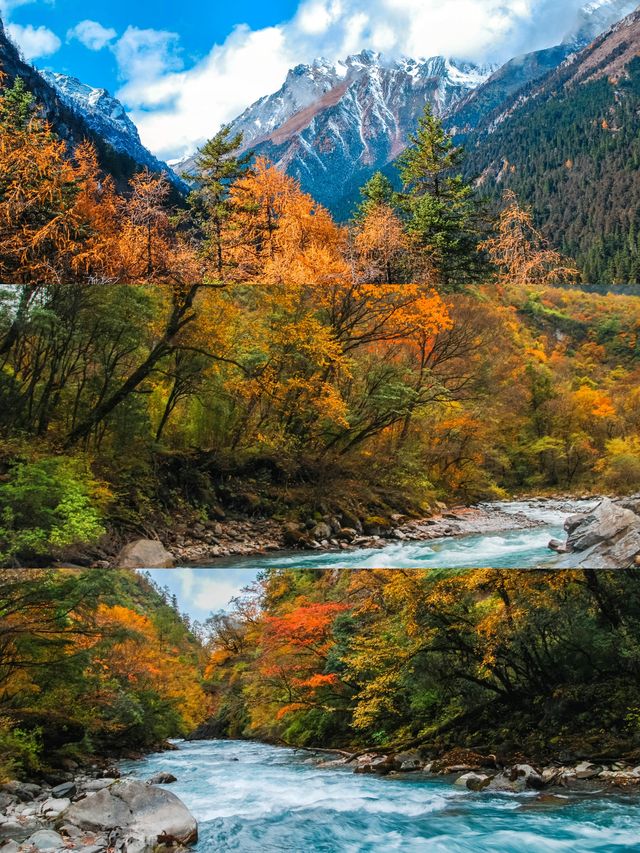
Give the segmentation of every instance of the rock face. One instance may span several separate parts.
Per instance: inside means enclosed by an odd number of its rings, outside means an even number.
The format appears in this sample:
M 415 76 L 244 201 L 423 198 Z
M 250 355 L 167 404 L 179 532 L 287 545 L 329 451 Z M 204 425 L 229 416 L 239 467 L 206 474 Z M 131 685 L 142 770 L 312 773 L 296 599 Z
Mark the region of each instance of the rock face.
M 166 550 L 162 543 L 156 540 L 140 539 L 126 545 L 119 554 L 117 563 L 119 568 L 172 568 L 176 563 L 171 553 Z
M 573 19 L 566 17 L 569 28 L 562 44 L 513 59 L 502 67 L 479 65 L 444 56 L 389 58 L 368 49 L 335 63 L 320 58 L 290 70 L 281 88 L 248 107 L 232 124 L 232 132 L 242 132 L 246 148 L 266 157 L 301 182 L 303 188 L 341 220 L 349 217 L 359 197 L 358 189 L 377 170 L 388 168 L 402 151 L 425 105 L 429 102 L 456 135 L 464 136 L 517 93 L 559 66 L 564 60 L 634 8 L 636 0 L 590 0 Z M 189 173 L 194 164 L 192 156 L 179 165 Z
M 624 499 L 616 500 L 605 498 L 590 512 L 569 517 L 564 524 L 568 535 L 565 547 L 568 552 L 556 568 L 612 569 L 634 567 L 640 555 L 640 495 Z
M 183 803 L 169 791 L 151 786 L 140 781 L 128 779 L 115 782 L 110 788 L 87 795 L 84 799 L 72 804 L 60 818 L 65 822 L 83 830 L 103 832 L 118 830 L 123 832 L 128 853 L 145 853 L 153 850 L 162 840 L 171 840 L 180 844 L 188 844 L 197 841 L 197 822 Z

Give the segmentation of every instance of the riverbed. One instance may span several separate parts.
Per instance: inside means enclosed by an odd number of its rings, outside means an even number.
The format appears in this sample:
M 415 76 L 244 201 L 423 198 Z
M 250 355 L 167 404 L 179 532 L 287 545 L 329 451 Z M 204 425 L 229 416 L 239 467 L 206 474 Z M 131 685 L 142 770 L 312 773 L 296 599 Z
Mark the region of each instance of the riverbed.
M 473 793 L 437 778 L 413 774 L 384 777 L 357 775 L 347 768 L 320 769 L 309 752 L 240 741 L 205 741 L 189 743 L 179 741 L 175 752 L 153 754 L 140 761 L 123 763 L 122 770 L 143 779 L 160 770 L 172 772 L 179 780 L 167 788 L 180 797 L 199 821 L 200 840 L 193 850 L 197 853 L 312 851 L 316 853 L 378 853 L 382 851 L 402 851 L 408 853 L 467 853 L 484 850 L 493 853 L 542 853 L 548 851 L 637 851 L 640 816 L 640 798 L 632 795 L 520 794 Z
M 540 525 L 527 529 L 509 529 L 485 534 L 444 537 L 427 541 L 396 540 L 381 540 L 376 547 L 353 548 L 349 550 L 295 551 L 213 560 L 211 566 L 243 569 L 288 568 L 551 568 L 558 556 L 547 547 L 551 539 L 565 539 L 564 522 L 569 515 L 589 511 L 598 502 L 593 500 L 540 500 L 499 502 L 483 505 L 481 509 L 498 514 L 524 515 Z

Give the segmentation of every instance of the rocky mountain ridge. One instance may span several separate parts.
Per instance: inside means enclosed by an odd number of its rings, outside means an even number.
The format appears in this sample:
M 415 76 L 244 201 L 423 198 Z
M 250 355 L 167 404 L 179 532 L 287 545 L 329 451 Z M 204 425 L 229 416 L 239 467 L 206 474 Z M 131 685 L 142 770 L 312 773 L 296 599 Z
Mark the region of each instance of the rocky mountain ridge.
M 165 171 L 179 190 L 183 188 L 182 183 L 166 164 L 159 161 L 141 144 L 137 129 L 126 113 L 123 106 L 104 90 L 96 90 L 72 78 L 40 71 L 23 60 L 18 49 L 7 35 L 0 18 L 0 70 L 5 74 L 5 84 L 11 86 L 16 78 L 21 78 L 39 106 L 40 111 L 58 135 L 72 148 L 84 140 L 92 142 L 96 147 L 101 166 L 113 176 L 119 188 L 124 189 L 129 178 L 142 167 L 146 166 L 153 171 Z
M 376 170 L 392 170 L 392 164 L 403 149 L 426 103 L 430 103 L 454 134 L 463 139 L 518 92 L 547 75 L 590 43 L 596 36 L 635 8 L 635 0 L 596 0 L 583 6 L 561 45 L 514 58 L 501 67 L 476 65 L 440 56 L 424 59 L 391 59 L 367 50 L 334 64 L 322 59 L 292 68 L 279 91 L 258 100 L 231 123 L 232 130 L 243 134 L 245 148 L 269 159 L 299 181 L 304 189 L 341 219 L 349 217 L 361 186 Z M 179 165 L 187 173 L 194 168 L 193 157 Z
M 165 172 L 175 184 L 180 181 L 166 163 L 159 160 L 142 144 L 137 127 L 127 114 L 124 106 L 105 89 L 92 87 L 73 77 L 44 70 L 39 72 L 46 82 L 50 84 L 64 103 L 77 114 L 81 115 L 91 129 L 110 145 L 115 150 L 126 154 L 139 164 L 155 172 Z

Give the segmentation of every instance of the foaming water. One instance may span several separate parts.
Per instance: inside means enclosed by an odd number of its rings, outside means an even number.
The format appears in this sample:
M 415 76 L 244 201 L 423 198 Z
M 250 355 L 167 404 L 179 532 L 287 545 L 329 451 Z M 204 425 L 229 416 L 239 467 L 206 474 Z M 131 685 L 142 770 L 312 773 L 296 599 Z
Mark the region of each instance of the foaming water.
M 238 741 L 208 741 L 192 743 L 179 742 L 177 752 L 154 754 L 139 762 L 124 762 L 121 769 L 143 779 L 160 770 L 172 771 L 179 781 L 168 787 L 188 805 L 199 822 L 200 839 L 194 850 L 198 853 L 308 851 L 323 853 L 377 853 L 383 851 L 462 853 L 485 850 L 494 853 L 541 853 L 547 851 L 638 851 L 639 798 L 566 796 L 548 803 L 532 794 L 506 795 L 470 792 L 439 780 L 408 774 L 392 778 L 356 775 L 347 769 L 319 769 L 306 752 Z
M 380 548 L 364 548 L 346 551 L 328 552 L 292 552 L 217 561 L 233 568 L 270 568 L 316 567 L 325 568 L 519 568 L 551 567 L 557 559 L 547 546 L 552 538 L 564 539 L 564 521 L 570 514 L 587 511 L 594 505 L 594 501 L 563 501 L 539 500 L 526 502 L 503 502 L 483 505 L 490 512 L 495 510 L 512 514 L 522 513 L 533 520 L 541 522 L 541 526 L 530 529 L 487 534 L 444 538 L 425 542 L 393 541 Z

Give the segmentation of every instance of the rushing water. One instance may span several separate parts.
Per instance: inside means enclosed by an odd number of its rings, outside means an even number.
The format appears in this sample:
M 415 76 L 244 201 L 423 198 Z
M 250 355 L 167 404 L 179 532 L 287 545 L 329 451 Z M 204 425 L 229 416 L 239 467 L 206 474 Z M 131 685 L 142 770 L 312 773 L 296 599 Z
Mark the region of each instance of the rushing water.
M 477 850 L 498 853 L 539 853 L 543 851 L 639 851 L 640 800 L 636 797 L 584 795 L 540 796 L 532 793 L 519 795 L 473 793 L 439 780 L 408 774 L 390 778 L 356 775 L 346 769 L 318 769 L 305 752 L 237 741 L 179 743 L 177 752 L 155 754 L 139 762 L 125 762 L 123 769 L 143 779 L 160 770 L 172 771 L 179 781 L 168 787 L 189 807 L 199 822 L 200 839 L 194 850 L 198 853 L 308 851 L 312 853 L 376 853 L 398 851 L 409 853 L 472 853 Z
M 392 541 L 379 548 L 368 548 L 331 552 L 292 552 L 217 561 L 229 567 L 242 568 L 292 567 L 393 568 L 526 568 L 552 566 L 557 557 L 547 548 L 551 538 L 565 539 L 563 522 L 571 513 L 587 511 L 594 505 L 593 501 L 542 501 L 493 503 L 485 506 L 489 511 L 493 509 L 512 514 L 523 513 L 532 519 L 542 522 L 542 526 L 529 529 L 479 535 L 451 537 L 424 542 Z

